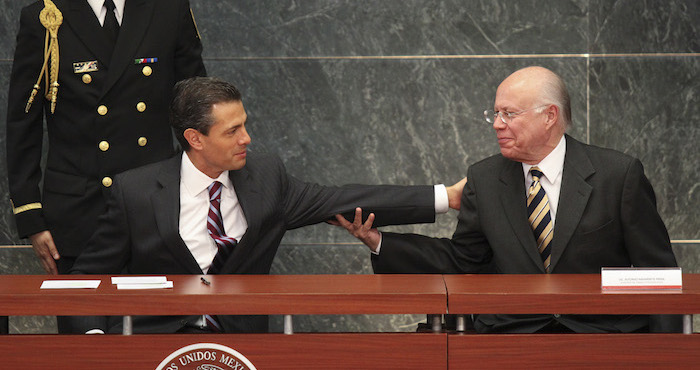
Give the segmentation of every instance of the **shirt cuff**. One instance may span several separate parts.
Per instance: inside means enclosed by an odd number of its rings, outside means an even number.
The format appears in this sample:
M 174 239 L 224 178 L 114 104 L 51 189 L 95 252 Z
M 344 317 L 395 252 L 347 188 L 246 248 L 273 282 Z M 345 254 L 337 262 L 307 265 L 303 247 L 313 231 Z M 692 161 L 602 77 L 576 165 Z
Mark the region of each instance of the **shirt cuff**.
M 382 236 L 381 232 L 379 232 L 379 236 L 380 238 L 379 243 L 375 251 L 372 251 L 370 248 L 370 252 L 375 255 L 379 255 L 382 243 Z
M 442 183 L 438 185 L 434 185 L 435 201 L 435 210 L 436 214 L 443 214 L 448 212 L 449 208 L 449 202 L 446 187 Z

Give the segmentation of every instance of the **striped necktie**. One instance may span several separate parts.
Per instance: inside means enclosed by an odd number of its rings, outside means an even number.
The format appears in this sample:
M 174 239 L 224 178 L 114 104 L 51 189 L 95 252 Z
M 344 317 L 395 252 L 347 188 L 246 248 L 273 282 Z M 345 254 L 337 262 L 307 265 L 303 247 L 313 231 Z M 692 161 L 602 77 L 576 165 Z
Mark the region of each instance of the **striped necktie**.
M 236 238 L 226 236 L 223 224 L 220 208 L 221 201 L 222 183 L 215 181 L 208 187 L 210 202 L 207 220 L 207 229 L 209 234 L 216 243 L 218 250 L 207 273 L 210 274 L 217 274 L 223 266 L 226 261 L 237 244 Z
M 549 200 L 546 193 L 540 184 L 540 180 L 543 174 L 538 167 L 532 167 L 530 170 L 533 180 L 529 190 L 527 201 L 528 217 L 529 222 L 533 230 L 538 245 L 538 249 L 546 272 L 550 273 L 551 249 L 551 243 L 553 236 L 553 224 L 551 218 Z
M 209 234 L 215 242 L 217 246 L 217 252 L 207 273 L 210 274 L 218 274 L 226 261 L 237 244 L 236 239 L 225 235 L 224 227 L 220 209 L 221 200 L 222 184 L 218 181 L 214 181 L 208 188 L 210 202 L 207 220 L 207 229 Z M 220 332 L 223 330 L 216 316 L 205 314 L 203 319 L 207 326 L 214 332 Z

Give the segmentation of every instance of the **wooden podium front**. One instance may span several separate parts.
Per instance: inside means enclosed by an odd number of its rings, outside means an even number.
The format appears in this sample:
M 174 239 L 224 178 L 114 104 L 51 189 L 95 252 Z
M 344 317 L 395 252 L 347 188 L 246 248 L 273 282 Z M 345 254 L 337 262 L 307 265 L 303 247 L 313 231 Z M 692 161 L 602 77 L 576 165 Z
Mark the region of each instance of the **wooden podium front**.
M 228 275 L 206 276 L 211 284 L 206 285 L 195 275 L 167 276 L 174 284 L 173 289 L 155 290 L 117 290 L 108 276 L 9 276 L 0 276 L 0 313 L 6 315 L 165 315 L 214 314 L 259 314 L 282 315 L 332 314 L 443 314 L 447 312 L 446 289 L 441 275 L 258 275 Z M 258 369 L 347 369 L 354 368 L 397 369 L 447 369 L 447 333 L 296 333 L 292 334 L 223 334 L 189 335 L 184 334 L 84 335 L 14 335 L 0 336 L 0 368 L 65 369 L 154 369 L 170 354 L 183 347 L 197 343 L 213 343 L 229 347 L 241 353 Z M 92 290 L 40 290 L 41 282 L 49 279 L 55 280 L 76 279 L 101 279 L 100 287 Z
M 114 315 L 264 314 L 279 315 L 350 314 L 468 314 L 476 313 L 649 314 L 700 314 L 700 275 L 685 274 L 682 290 L 614 293 L 601 292 L 599 275 L 443 275 L 230 275 L 206 276 L 212 284 L 206 285 L 195 275 L 168 276 L 175 288 L 162 290 L 118 290 L 111 284 L 109 276 L 0 276 L 0 315 Z M 239 354 L 256 369 L 449 369 L 484 368 L 700 368 L 700 336 L 696 334 L 481 334 L 440 331 L 424 333 L 331 333 L 254 334 L 10 335 L 0 336 L 0 369 L 155 369 L 163 362 L 163 369 L 182 370 L 193 364 L 198 355 L 216 355 L 221 369 L 244 369 L 218 349 L 224 348 Z M 100 287 L 90 290 L 39 290 L 41 282 L 48 279 L 100 279 Z M 184 349 L 201 346 L 215 349 L 179 356 Z M 217 368 L 200 366 L 201 370 Z
M 628 292 L 602 292 L 601 287 L 601 276 L 596 274 L 537 274 L 528 275 L 445 275 L 450 313 L 521 314 L 681 314 L 700 313 L 700 274 L 683 274 L 683 289 Z M 471 368 L 476 364 L 488 364 L 479 367 L 500 368 L 649 368 L 653 369 L 666 368 L 679 369 L 700 367 L 700 337 L 696 334 L 662 334 L 642 333 L 638 334 L 453 334 L 448 337 L 448 362 L 451 369 Z

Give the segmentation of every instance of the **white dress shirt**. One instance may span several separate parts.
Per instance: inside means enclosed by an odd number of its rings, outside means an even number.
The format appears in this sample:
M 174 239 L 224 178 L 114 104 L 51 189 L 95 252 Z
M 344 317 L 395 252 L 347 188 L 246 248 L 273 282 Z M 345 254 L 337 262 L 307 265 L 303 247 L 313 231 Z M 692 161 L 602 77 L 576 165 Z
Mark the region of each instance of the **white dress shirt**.
M 104 0 L 87 0 L 94 13 L 98 19 L 101 25 L 104 25 L 104 21 L 106 16 L 107 9 L 104 5 Z M 124 12 L 125 0 L 113 0 L 115 7 L 115 16 L 117 21 L 121 26 Z
M 185 153 L 182 157 L 180 184 L 180 202 L 179 231 L 180 235 L 204 273 L 207 272 L 218 250 L 215 241 L 208 235 L 207 224 L 207 218 L 210 203 L 208 189 L 212 182 L 217 181 L 222 183 L 222 188 L 220 210 L 224 226 L 225 234 L 238 240 L 245 234 L 248 225 L 232 184 L 230 180 L 228 171 L 224 171 L 218 178 L 212 179 L 197 169 Z
M 542 171 L 544 177 L 540 179 L 540 184 L 545 191 L 549 200 L 552 224 L 555 225 L 556 216 L 561 187 L 563 170 L 566 148 L 566 141 L 563 135 L 560 141 L 553 151 L 544 158 L 540 163 L 533 165 L 522 163 L 525 179 L 525 189 L 526 197 L 533 180 L 529 169 L 536 166 Z

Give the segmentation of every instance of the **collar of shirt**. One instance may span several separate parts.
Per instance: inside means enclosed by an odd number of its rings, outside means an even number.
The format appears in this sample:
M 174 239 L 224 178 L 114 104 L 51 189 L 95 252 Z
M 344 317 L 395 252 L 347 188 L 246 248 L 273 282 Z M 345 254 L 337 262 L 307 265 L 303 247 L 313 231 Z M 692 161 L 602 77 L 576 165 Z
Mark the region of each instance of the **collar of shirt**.
M 106 7 L 104 7 L 104 0 L 87 0 L 94 13 L 98 19 L 101 25 L 103 25 L 106 14 Z M 118 22 L 121 26 L 123 17 L 125 4 L 126 0 L 113 0 L 115 7 L 115 16 Z
M 545 177 L 541 182 L 546 181 L 551 185 L 556 183 L 560 180 L 563 170 L 566 148 L 566 141 L 563 135 L 558 144 L 553 151 L 548 154 L 542 161 L 537 164 L 533 165 L 522 163 L 524 173 L 526 181 L 526 191 L 532 182 L 532 178 L 529 172 L 531 168 L 536 166 L 541 170 Z
M 526 195 L 532 182 L 532 177 L 529 172 L 532 167 L 537 166 L 544 173 L 544 178 L 540 180 L 542 187 L 545 191 L 549 199 L 552 222 L 555 222 L 557 212 L 562 180 L 564 162 L 566 150 L 566 141 L 563 136 L 559 143 L 552 152 L 543 159 L 540 163 L 533 165 L 522 163 L 525 178 L 524 191 Z
M 198 170 L 191 161 L 187 153 L 183 153 L 182 157 L 181 172 L 181 182 L 190 196 L 194 197 L 201 192 L 206 191 L 213 181 L 219 181 L 227 189 L 231 189 L 232 184 L 229 175 L 229 171 L 224 171 L 215 179 L 213 179 Z

